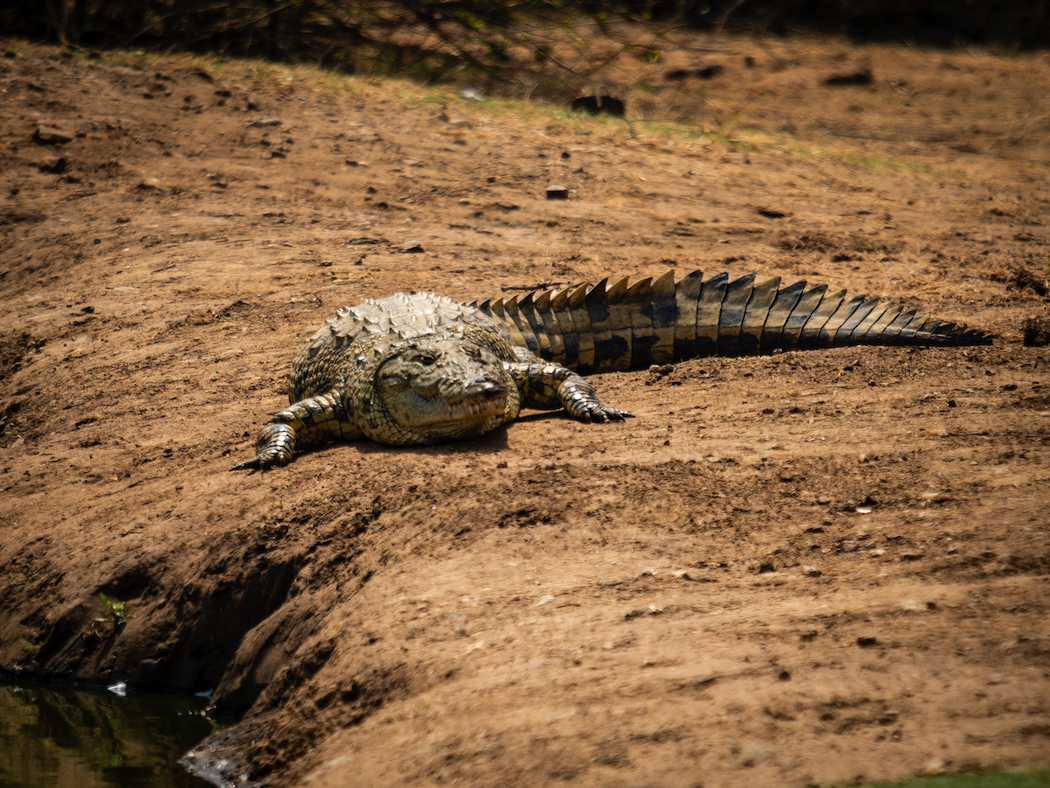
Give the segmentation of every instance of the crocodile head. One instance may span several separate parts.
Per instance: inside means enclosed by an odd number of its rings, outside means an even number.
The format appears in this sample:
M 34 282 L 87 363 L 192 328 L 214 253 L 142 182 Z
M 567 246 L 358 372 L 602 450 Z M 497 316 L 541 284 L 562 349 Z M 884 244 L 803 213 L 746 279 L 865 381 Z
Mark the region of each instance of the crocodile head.
M 358 424 L 366 435 L 376 441 L 394 445 L 423 444 L 478 436 L 516 417 L 520 407 L 520 393 L 504 362 L 487 344 L 478 342 L 459 326 L 392 343 L 364 364 L 362 394 L 354 408 Z

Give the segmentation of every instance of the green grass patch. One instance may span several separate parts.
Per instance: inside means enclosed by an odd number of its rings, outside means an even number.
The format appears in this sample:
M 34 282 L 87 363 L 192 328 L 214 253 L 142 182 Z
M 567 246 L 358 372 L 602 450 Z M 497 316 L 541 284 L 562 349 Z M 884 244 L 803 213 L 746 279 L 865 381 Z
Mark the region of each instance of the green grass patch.
M 920 776 L 902 781 L 890 782 L 866 783 L 862 788 L 1048 788 L 1050 784 L 1050 767 L 1031 771 L 1015 772 L 1000 771 L 990 772 L 971 772 Z
M 637 81 L 628 86 L 628 89 L 646 93 L 650 95 L 659 95 L 662 91 L 661 87 L 645 81 Z
M 932 174 L 932 168 L 898 157 L 887 158 L 865 154 L 847 154 L 843 153 L 832 156 L 838 159 L 875 172 L 886 172 L 900 170 L 914 172 L 920 174 Z
M 901 156 L 880 156 L 829 150 L 816 146 L 809 146 L 794 141 L 777 143 L 769 145 L 789 155 L 810 160 L 827 160 L 843 162 L 877 173 L 904 172 L 954 180 L 965 180 L 969 177 L 961 172 L 936 168 Z

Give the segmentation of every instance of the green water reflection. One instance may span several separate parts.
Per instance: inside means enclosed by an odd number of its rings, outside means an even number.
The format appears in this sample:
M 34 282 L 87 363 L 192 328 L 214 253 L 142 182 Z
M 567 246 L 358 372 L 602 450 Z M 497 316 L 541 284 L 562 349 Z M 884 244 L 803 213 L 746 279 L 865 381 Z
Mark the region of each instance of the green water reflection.
M 101 689 L 80 689 L 29 683 L 0 683 L 0 788 L 93 788 L 97 787 L 202 788 L 210 784 L 186 772 L 177 761 L 185 752 L 222 726 L 200 715 L 208 702 L 202 698 L 131 692 L 125 698 Z

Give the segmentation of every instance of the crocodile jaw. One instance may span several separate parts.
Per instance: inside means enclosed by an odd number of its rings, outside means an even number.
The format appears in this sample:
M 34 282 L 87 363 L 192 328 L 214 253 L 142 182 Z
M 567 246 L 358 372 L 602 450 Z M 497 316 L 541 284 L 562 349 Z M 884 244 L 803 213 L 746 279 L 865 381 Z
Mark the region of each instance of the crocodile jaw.
M 516 417 L 520 406 L 520 395 L 514 381 L 501 360 L 486 348 L 463 337 L 445 335 L 403 342 L 384 358 L 373 374 L 373 408 L 365 420 L 365 432 L 374 440 L 400 445 L 430 443 L 478 436 Z
M 502 417 L 508 406 L 508 388 L 501 383 L 484 381 L 484 389 L 477 392 L 457 393 L 451 396 L 427 396 L 411 389 L 401 391 L 381 387 L 380 392 L 387 412 L 402 428 L 430 436 L 449 438 L 476 436 L 482 433 L 492 420 Z

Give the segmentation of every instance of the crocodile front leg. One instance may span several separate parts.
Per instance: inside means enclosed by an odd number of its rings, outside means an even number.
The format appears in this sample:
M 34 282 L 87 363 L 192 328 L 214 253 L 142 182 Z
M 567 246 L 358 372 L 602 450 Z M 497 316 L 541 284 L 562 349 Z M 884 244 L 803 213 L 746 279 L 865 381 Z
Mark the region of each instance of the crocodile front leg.
M 257 457 L 236 464 L 229 470 L 264 469 L 288 463 L 296 451 L 338 440 L 348 440 L 361 439 L 363 435 L 336 396 L 327 394 L 302 400 L 275 414 L 259 433 L 256 444 Z
M 554 410 L 562 408 L 578 421 L 602 423 L 610 421 L 621 421 L 634 415 L 628 412 L 601 405 L 594 388 L 576 373 L 558 364 L 521 362 L 505 364 L 522 394 L 522 407 L 543 410 Z

